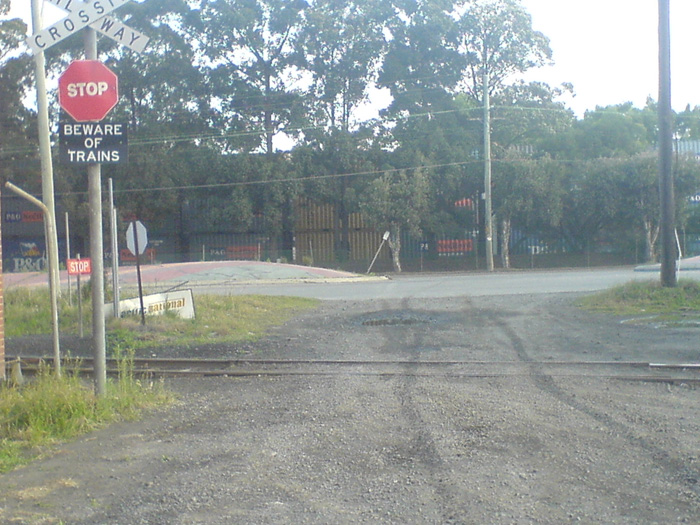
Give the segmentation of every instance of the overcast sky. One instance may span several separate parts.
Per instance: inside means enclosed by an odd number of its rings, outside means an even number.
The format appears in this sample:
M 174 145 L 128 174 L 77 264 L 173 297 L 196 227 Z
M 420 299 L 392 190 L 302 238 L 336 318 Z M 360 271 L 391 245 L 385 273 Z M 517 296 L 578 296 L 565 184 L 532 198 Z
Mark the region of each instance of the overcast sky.
M 658 100 L 658 0 L 521 0 L 532 16 L 534 28 L 549 37 L 554 56 L 555 66 L 532 71 L 527 78 L 534 80 L 541 80 L 553 85 L 571 81 L 577 96 L 567 102 L 580 116 L 587 109 L 630 101 L 640 108 L 644 105 L 648 96 Z M 672 59 L 672 102 L 675 110 L 683 110 L 687 104 L 700 106 L 700 0 L 670 0 L 671 9 Z
M 532 16 L 534 28 L 549 37 L 554 55 L 555 66 L 530 71 L 526 79 L 543 81 L 555 85 L 570 81 L 574 86 L 576 97 L 565 101 L 580 117 L 587 109 L 630 101 L 639 107 L 643 106 L 648 96 L 658 99 L 658 0 L 520 0 Z M 674 109 L 681 111 L 687 104 L 700 106 L 700 0 L 671 0 L 672 61 L 672 96 Z M 30 20 L 30 0 L 11 0 L 12 14 Z M 47 3 L 45 26 L 61 11 Z

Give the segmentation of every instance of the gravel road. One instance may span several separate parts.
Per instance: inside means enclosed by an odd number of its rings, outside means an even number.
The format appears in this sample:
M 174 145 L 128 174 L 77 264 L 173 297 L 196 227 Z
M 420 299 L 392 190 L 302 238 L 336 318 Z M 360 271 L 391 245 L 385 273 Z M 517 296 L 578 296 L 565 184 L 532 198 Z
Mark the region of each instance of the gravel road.
M 580 311 L 573 306 L 574 294 L 410 300 L 331 302 L 286 324 L 258 343 L 229 348 L 162 349 L 159 356 L 191 354 L 213 357 L 301 358 L 363 361 L 358 366 L 276 376 L 170 379 L 167 385 L 180 396 L 178 404 L 135 423 L 120 423 L 57 448 L 49 457 L 0 477 L 0 522 L 7 523 L 129 524 L 297 524 L 389 523 L 393 524 L 662 523 L 699 523 L 700 509 L 700 389 L 690 381 L 642 381 L 620 378 L 640 371 L 615 362 L 700 363 L 697 329 L 659 328 Z M 366 361 L 393 362 L 380 368 Z

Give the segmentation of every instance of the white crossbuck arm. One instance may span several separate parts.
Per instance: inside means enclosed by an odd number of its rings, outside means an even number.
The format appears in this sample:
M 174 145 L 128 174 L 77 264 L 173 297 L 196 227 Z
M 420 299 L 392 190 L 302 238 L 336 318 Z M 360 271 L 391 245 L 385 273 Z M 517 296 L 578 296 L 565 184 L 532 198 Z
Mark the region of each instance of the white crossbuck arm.
M 68 16 L 48 27 L 28 37 L 26 42 L 35 54 L 52 46 L 88 26 L 137 52 L 143 51 L 148 42 L 148 37 L 107 15 L 131 0 L 89 0 L 84 2 L 80 0 L 46 0 L 52 4 L 69 12 Z

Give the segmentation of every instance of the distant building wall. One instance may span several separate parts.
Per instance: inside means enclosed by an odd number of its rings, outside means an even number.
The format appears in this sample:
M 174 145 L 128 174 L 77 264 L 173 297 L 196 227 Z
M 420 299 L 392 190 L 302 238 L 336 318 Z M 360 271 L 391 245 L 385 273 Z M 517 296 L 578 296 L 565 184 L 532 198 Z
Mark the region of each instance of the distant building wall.
M 675 141 L 674 146 L 675 151 L 680 154 L 691 154 L 699 158 L 700 158 L 700 140 L 678 140 L 680 141 Z

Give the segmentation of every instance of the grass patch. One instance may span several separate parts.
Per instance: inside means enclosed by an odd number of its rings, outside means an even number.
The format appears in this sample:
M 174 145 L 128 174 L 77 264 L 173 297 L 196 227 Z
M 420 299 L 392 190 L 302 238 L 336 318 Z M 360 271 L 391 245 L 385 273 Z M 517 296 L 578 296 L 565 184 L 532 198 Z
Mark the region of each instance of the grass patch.
M 173 402 L 173 398 L 161 384 L 134 377 L 133 370 L 134 350 L 141 348 L 227 342 L 233 343 L 258 339 L 271 327 L 285 322 L 301 311 L 317 306 L 319 301 L 297 298 L 252 296 L 226 296 L 212 295 L 195 297 L 196 320 L 185 320 L 171 314 L 147 317 L 146 326 L 141 326 L 139 316 L 107 320 L 107 334 L 109 351 L 119 362 L 119 378 L 108 380 L 106 395 L 96 397 L 91 382 L 87 382 L 65 365 L 62 376 L 57 378 L 49 366 L 44 366 L 38 375 L 25 385 L 16 387 L 6 384 L 0 386 L 0 473 L 31 461 L 51 445 L 99 428 L 113 421 L 136 419 L 143 410 Z M 48 290 L 17 288 L 5 293 L 5 319 L 6 335 L 13 337 L 51 333 L 51 316 Z M 59 324 L 62 333 L 78 333 L 77 301 L 74 296 L 71 306 L 64 295 L 59 304 Z M 86 337 L 91 332 L 91 311 L 89 298 L 83 298 L 83 321 Z M 71 368 L 77 370 L 79 363 Z
M 609 313 L 617 315 L 653 315 L 670 319 L 674 317 L 681 318 L 700 317 L 700 282 L 689 280 L 680 280 L 675 288 L 664 287 L 658 282 L 633 282 L 615 287 L 611 289 L 581 298 L 577 304 L 588 310 Z
M 252 341 L 261 337 L 270 327 L 282 324 L 300 312 L 318 306 L 318 300 L 290 297 L 199 295 L 195 297 L 196 318 L 192 320 L 182 319 L 173 314 L 146 317 L 146 326 L 140 325 L 140 317 L 136 316 L 107 320 L 107 335 L 110 349 L 118 345 L 137 349 L 164 346 L 183 346 L 207 343 L 230 343 Z M 52 333 L 49 297 L 47 289 L 12 289 L 5 294 L 6 336 L 14 337 Z M 59 307 L 59 323 L 61 333 L 78 333 L 78 311 L 75 297 L 70 306 L 66 298 L 62 296 Z M 85 335 L 89 336 L 91 329 L 91 311 L 89 299 L 83 299 L 83 323 Z
M 140 325 L 140 316 L 130 316 L 109 321 L 109 331 L 116 338 L 127 338 L 130 344 L 137 348 L 144 348 L 179 345 L 184 346 L 209 343 L 231 343 L 253 341 L 263 336 L 271 327 L 281 325 L 300 312 L 318 306 L 318 300 L 288 297 L 203 295 L 195 297 L 196 319 L 182 319 L 170 313 L 164 315 L 147 317 L 145 326 Z
M 6 472 L 39 456 L 50 446 L 104 426 L 112 421 L 136 419 L 144 410 L 173 403 L 174 398 L 161 384 L 139 379 L 133 375 L 132 352 L 121 354 L 118 378 L 108 380 L 106 394 L 97 398 L 92 387 L 67 365 L 59 378 L 48 365 L 42 367 L 36 377 L 24 385 L 16 386 L 5 383 L 0 388 L 0 472 Z
M 21 287 L 8 290 L 4 292 L 5 316 L 5 334 L 9 337 L 15 337 L 27 335 L 50 334 L 52 329 L 51 322 L 51 309 L 49 293 L 47 288 L 30 288 Z M 66 295 L 62 296 L 59 302 L 59 329 L 65 333 L 78 333 L 78 312 L 77 299 L 74 294 L 70 305 Z M 91 311 L 88 300 L 83 299 L 83 325 L 89 333 L 91 322 Z

